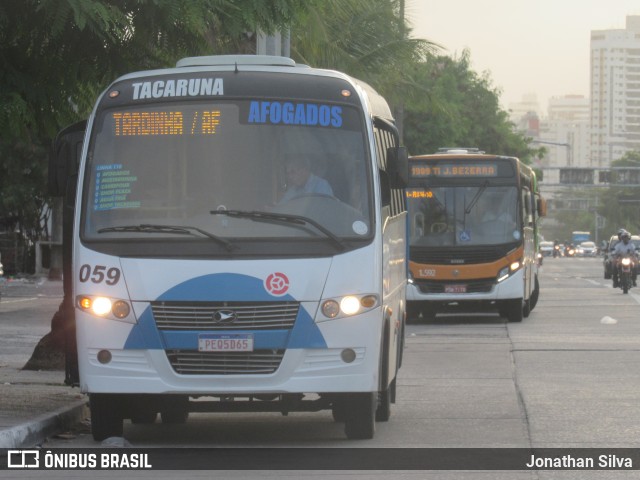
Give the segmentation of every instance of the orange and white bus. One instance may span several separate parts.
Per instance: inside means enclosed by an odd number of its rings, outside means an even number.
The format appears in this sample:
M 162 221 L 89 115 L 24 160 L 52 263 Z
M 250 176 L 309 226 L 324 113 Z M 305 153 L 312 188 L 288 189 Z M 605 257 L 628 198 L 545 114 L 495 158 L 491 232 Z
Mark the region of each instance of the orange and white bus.
M 409 162 L 409 183 L 406 192 L 409 216 L 409 281 L 407 292 L 409 318 L 423 317 L 432 318 L 439 312 L 452 311 L 480 312 L 495 311 L 512 322 L 519 322 L 528 315 L 537 302 L 539 291 L 536 256 L 536 243 L 539 217 L 545 214 L 545 203 L 538 193 L 535 172 L 516 157 L 489 155 L 474 149 L 443 149 L 436 154 L 412 156 Z

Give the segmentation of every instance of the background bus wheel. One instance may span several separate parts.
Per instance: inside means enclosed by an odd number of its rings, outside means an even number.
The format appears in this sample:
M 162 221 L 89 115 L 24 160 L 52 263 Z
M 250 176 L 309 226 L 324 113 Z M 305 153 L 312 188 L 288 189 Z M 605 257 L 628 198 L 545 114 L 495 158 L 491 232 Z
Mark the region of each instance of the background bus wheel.
M 523 316 L 523 304 L 522 299 L 514 299 L 512 300 L 508 300 L 506 305 L 503 310 L 503 315 L 507 318 L 509 322 L 522 322 Z
M 388 421 L 391 415 L 391 407 L 392 399 L 395 397 L 396 381 L 395 377 L 394 379 L 387 389 L 378 393 L 378 404 L 375 416 L 375 420 L 380 422 L 384 422 Z
M 419 317 L 422 311 L 422 306 L 420 302 L 412 301 L 407 302 L 406 311 L 406 323 L 410 324 L 414 324 L 419 321 Z
M 523 308 L 522 306 L 523 312 L 523 316 L 524 318 L 528 318 L 530 314 L 531 310 L 531 304 L 530 300 L 525 300 L 523 303 Z
M 117 395 L 99 394 L 90 394 L 91 427 L 94 440 L 101 441 L 110 437 L 121 437 L 123 434 L 123 417 L 121 407 L 121 400 Z
M 347 409 L 345 421 L 345 432 L 348 439 L 370 439 L 374 437 L 375 429 L 375 422 L 377 403 L 377 392 L 369 392 L 365 393 L 353 393 L 348 395 L 347 400 Z

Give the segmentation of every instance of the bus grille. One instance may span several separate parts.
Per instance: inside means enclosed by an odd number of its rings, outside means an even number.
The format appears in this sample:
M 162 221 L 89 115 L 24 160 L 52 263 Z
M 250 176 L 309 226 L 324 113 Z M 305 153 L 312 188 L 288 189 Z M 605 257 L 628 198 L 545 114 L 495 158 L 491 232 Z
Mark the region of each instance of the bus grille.
M 418 287 L 421 292 L 427 294 L 440 294 L 445 293 L 445 285 L 449 285 L 466 284 L 466 293 L 489 293 L 495 284 L 495 279 L 483 279 L 479 280 L 467 281 L 463 280 L 455 282 L 440 282 L 436 281 L 414 280 L 414 284 Z
M 292 329 L 298 313 L 299 303 L 295 302 L 280 302 L 266 303 L 244 302 L 152 302 L 151 307 L 157 327 L 161 330 L 257 330 Z M 234 319 L 230 321 L 221 321 L 215 317 L 220 311 L 226 314 L 233 313 Z
M 167 350 L 166 355 L 174 371 L 179 374 L 194 375 L 272 374 L 277 370 L 286 350 L 258 350 L 251 352 L 201 352 L 190 350 Z
M 499 246 L 475 247 L 465 247 L 461 248 L 451 247 L 446 248 L 420 247 L 410 247 L 410 260 L 416 263 L 434 265 L 464 265 L 494 262 L 504 257 L 514 249 L 514 245 L 503 245 Z

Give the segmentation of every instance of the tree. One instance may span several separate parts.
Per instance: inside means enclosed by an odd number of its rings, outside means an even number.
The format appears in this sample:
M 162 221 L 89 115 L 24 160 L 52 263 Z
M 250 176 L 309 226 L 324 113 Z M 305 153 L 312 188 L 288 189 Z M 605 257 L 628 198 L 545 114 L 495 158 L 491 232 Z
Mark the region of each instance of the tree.
M 0 129 L 4 133 L 0 140 L 0 191 L 4 192 L 0 206 L 0 221 L 12 229 L 17 228 L 33 243 L 49 234 L 43 228 L 43 221 L 48 215 L 47 206 L 51 203 L 46 194 L 46 152 L 52 139 L 61 128 L 87 117 L 98 94 L 116 77 L 128 71 L 169 66 L 183 56 L 247 50 L 249 41 L 247 34 L 259 28 L 268 32 L 289 24 L 294 17 L 314 3 L 301 0 L 182 0 L 162 1 L 140 0 L 6 0 L 0 3 L 0 56 L 3 66 L 0 72 Z
M 601 204 L 598 209 L 598 214 L 606 218 L 608 227 L 613 235 L 620 228 L 624 228 L 633 233 L 640 231 L 640 187 L 634 186 L 640 184 L 640 171 L 636 170 L 623 171 L 619 170 L 613 170 L 610 180 L 613 185 L 606 190 L 601 197 Z M 612 162 L 611 167 L 631 167 L 636 168 L 640 167 L 640 151 L 629 151 L 621 158 Z M 624 186 L 625 182 L 630 186 Z
M 460 58 L 453 58 L 446 56 L 431 56 L 424 62 L 415 63 L 412 74 L 415 84 L 421 88 L 423 94 L 421 99 L 410 103 L 406 110 L 405 127 L 405 141 L 411 152 L 420 153 L 433 153 L 442 147 L 476 147 L 491 153 L 516 156 L 528 163 L 537 154 L 537 150 L 528 146 L 529 140 L 521 134 L 516 132 L 505 111 L 499 107 L 499 92 L 493 87 L 488 74 L 480 75 L 470 69 L 470 57 L 468 51 L 464 51 Z

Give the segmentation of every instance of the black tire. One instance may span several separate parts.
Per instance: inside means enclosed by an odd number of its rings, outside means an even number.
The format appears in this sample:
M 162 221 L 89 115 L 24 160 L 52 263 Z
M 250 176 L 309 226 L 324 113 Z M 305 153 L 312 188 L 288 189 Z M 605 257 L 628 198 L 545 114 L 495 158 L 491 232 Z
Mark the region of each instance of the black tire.
M 90 394 L 91 427 L 93 440 L 100 441 L 110 437 L 122 437 L 123 433 L 123 423 L 122 400 L 119 396 L 110 394 Z
M 406 324 L 413 324 L 418 323 L 420 314 L 422 313 L 422 303 L 415 301 L 408 301 L 406 307 Z
M 391 413 L 391 405 L 395 397 L 396 383 L 396 377 L 394 379 L 385 391 L 378 392 L 378 405 L 376 411 L 375 420 L 379 422 L 386 422 L 390 419 Z
M 539 297 L 540 290 L 539 283 L 537 275 L 536 274 L 535 279 L 534 289 L 531 295 L 530 302 L 530 310 L 533 310 L 537 304 Z
M 377 405 L 377 392 L 368 392 L 364 393 L 355 393 L 349 394 L 346 400 L 347 410 L 347 415 L 345 419 L 345 433 L 348 439 L 373 439 L 375 432 L 375 421 Z
M 623 291 L 623 294 L 627 294 L 631 284 L 630 275 L 626 273 L 625 273 L 621 275 L 621 280 L 620 280 Z
M 503 310 L 502 315 L 506 317 L 509 322 L 513 323 L 517 323 L 522 322 L 523 316 L 523 312 L 524 308 L 522 299 L 514 299 L 512 300 L 508 300 Z

